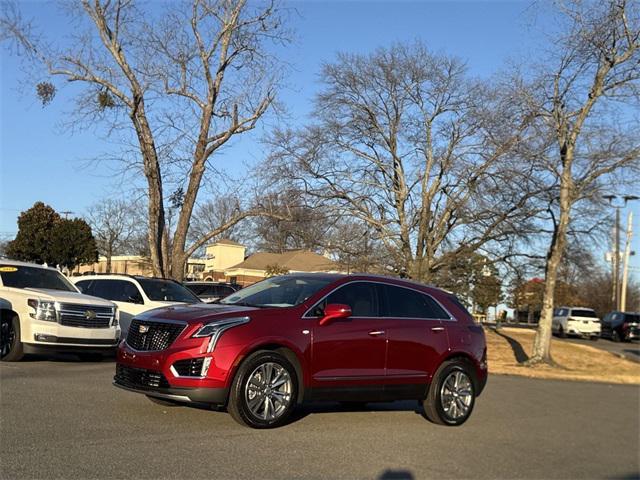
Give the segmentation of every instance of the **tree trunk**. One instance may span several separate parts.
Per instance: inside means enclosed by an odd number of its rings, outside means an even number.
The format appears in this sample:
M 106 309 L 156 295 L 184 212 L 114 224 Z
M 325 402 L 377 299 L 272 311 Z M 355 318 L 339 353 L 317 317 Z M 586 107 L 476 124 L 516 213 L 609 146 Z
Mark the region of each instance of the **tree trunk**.
M 110 244 L 108 250 L 107 248 L 106 257 L 106 273 L 111 273 L 112 267 L 112 259 L 113 249 L 111 245 Z
M 560 199 L 560 214 L 548 252 L 545 275 L 545 283 L 542 306 L 539 324 L 534 341 L 533 352 L 528 364 L 544 363 L 553 364 L 550 353 L 550 348 L 552 333 L 552 325 L 555 296 L 555 288 L 558 275 L 558 269 L 563 257 L 566 241 L 566 236 L 570 220 L 570 214 L 572 203 L 572 183 L 571 166 L 573 158 L 573 151 L 569 148 L 562 156 L 563 171 L 561 176 Z
M 165 220 L 161 171 L 151 129 L 147 121 L 142 98 L 137 99 L 136 105 L 130 115 L 137 134 L 143 159 L 144 171 L 148 186 L 148 238 L 153 275 L 157 277 L 166 277 L 166 265 L 165 258 L 168 254 L 167 238 L 165 230 Z

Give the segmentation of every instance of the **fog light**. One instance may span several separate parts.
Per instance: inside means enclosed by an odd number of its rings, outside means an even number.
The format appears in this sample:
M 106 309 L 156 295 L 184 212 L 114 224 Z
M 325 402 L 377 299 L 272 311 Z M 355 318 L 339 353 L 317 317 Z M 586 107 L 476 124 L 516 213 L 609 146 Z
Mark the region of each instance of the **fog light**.
M 52 343 L 56 343 L 57 341 L 57 337 L 52 335 L 40 334 L 36 333 L 35 335 L 34 333 L 34 339 L 37 341 Z

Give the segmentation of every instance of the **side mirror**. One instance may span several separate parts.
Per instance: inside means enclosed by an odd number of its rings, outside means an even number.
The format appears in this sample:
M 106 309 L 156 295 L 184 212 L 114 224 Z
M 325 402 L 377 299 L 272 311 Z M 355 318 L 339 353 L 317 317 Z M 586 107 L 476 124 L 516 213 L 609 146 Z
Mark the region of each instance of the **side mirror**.
M 319 325 L 326 325 L 337 319 L 344 319 L 349 317 L 352 315 L 352 311 L 349 305 L 341 304 L 329 304 L 325 306 L 323 317 L 319 320 Z

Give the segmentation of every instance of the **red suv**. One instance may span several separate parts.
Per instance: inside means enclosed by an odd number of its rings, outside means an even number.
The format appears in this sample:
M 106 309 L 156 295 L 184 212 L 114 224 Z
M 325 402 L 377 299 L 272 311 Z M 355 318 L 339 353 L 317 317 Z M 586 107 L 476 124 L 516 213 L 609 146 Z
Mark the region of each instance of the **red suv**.
M 270 278 L 234 293 L 215 305 L 199 304 L 169 307 L 146 312 L 134 318 L 127 337 L 119 346 L 114 384 L 119 387 L 147 395 L 153 402 L 224 405 L 236 421 L 254 428 L 271 428 L 285 423 L 297 405 L 305 401 L 377 402 L 416 398 L 423 403 L 427 418 L 439 424 L 460 425 L 467 420 L 487 380 L 486 347 L 484 333 L 454 295 L 410 281 L 371 275 L 296 274 Z

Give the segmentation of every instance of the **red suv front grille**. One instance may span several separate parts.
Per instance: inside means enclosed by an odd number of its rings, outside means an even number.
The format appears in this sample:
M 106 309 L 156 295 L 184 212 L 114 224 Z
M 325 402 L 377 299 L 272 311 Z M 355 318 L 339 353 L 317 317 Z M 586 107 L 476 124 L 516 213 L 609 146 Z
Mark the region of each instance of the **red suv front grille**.
M 135 319 L 131 322 L 126 342 L 132 348 L 139 351 L 157 351 L 166 349 L 175 341 L 178 336 L 185 328 L 185 324 L 164 322 L 146 321 Z

